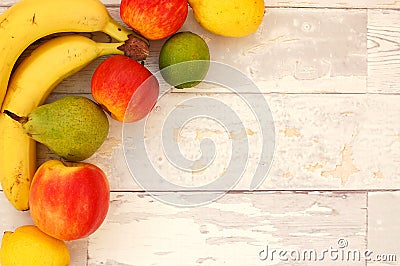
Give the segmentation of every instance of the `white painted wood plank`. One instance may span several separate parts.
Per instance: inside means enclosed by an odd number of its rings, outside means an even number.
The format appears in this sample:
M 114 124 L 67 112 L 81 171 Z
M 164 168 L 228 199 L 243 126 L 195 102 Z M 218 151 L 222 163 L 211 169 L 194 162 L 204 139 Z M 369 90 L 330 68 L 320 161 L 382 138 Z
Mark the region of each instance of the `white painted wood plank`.
M 284 262 L 277 260 L 271 262 L 270 257 L 264 261 L 260 261 L 259 254 L 268 244 L 269 249 L 298 250 L 312 249 L 319 252 L 330 247 L 337 248 L 339 237 L 348 240 L 349 248 L 364 250 L 366 246 L 366 193 L 339 193 L 278 193 L 228 194 L 216 202 L 201 207 L 191 208 L 181 208 L 163 204 L 147 195 L 138 193 L 112 193 L 111 208 L 105 223 L 89 239 L 88 265 L 242 265 L 270 265 Z M 349 265 L 348 261 L 324 259 L 322 265 Z M 289 261 L 291 265 L 311 265 L 316 262 L 299 261 L 299 262 Z M 364 262 L 356 261 L 350 265 L 364 265 Z
M 371 256 L 371 261 L 367 264 L 370 266 L 381 265 L 399 265 L 400 261 L 400 248 L 398 244 L 398 240 L 400 237 L 400 217 L 397 215 L 400 211 L 399 201 L 400 201 L 400 191 L 393 191 L 391 192 L 372 192 L 368 193 L 368 247 L 373 253 Z
M 276 146 L 273 164 L 269 174 L 260 189 L 284 190 L 313 189 L 398 189 L 400 185 L 400 122 L 399 96 L 388 95 L 288 95 L 270 94 L 264 95 L 271 109 L 275 122 Z M 188 112 L 192 111 L 189 106 L 185 106 L 182 102 L 201 96 L 197 94 L 183 93 L 172 93 L 163 97 L 151 115 L 146 130 L 147 145 L 149 149 L 147 156 L 166 179 L 183 186 L 197 186 L 209 183 L 222 175 L 231 158 L 229 143 L 236 138 L 248 138 L 250 144 L 248 164 L 241 181 L 234 189 L 248 189 L 258 163 L 262 140 L 259 127 L 249 107 L 237 96 L 230 94 L 206 94 L 202 96 L 217 100 L 228 105 L 238 113 L 246 131 L 234 134 L 226 133 L 225 129 L 210 120 L 198 120 L 180 128 L 172 128 L 173 141 L 178 142 L 183 153 L 189 158 L 199 156 L 200 142 L 208 137 L 216 143 L 218 155 L 212 165 L 202 172 L 183 172 L 173 167 L 164 156 L 161 143 L 161 127 L 170 111 L 185 107 Z M 96 154 L 88 160 L 102 167 L 109 176 L 113 190 L 135 190 L 142 189 L 133 180 L 125 163 L 122 137 L 122 124 L 111 120 L 111 130 L 108 139 Z M 41 162 L 49 158 L 49 152 L 39 145 L 39 158 Z M 215 104 L 209 108 L 218 108 Z
M 366 43 L 366 30 L 367 18 L 365 10 L 310 9 L 284 8 L 286 9 L 267 9 L 263 23 L 255 34 L 242 38 L 237 39 L 221 37 L 210 33 L 201 28 L 191 14 L 182 29 L 192 31 L 203 37 L 209 45 L 212 60 L 223 63 L 236 68 L 249 77 L 257 84 L 262 92 L 305 93 L 338 92 L 353 93 L 365 92 L 367 71 L 366 58 L 367 54 Z
M 307 1 L 299 0 L 265 0 L 266 6 L 279 7 L 323 7 L 346 8 L 384 8 L 391 9 L 400 8 L 400 3 L 395 0 L 367 0 L 369 1 L 357 0 L 339 1 L 323 0 Z
M 366 10 L 353 10 L 349 11 L 332 9 L 307 9 L 285 8 L 268 10 L 262 25 L 257 33 L 243 38 L 228 38 L 212 34 L 201 28 L 190 13 L 186 22 L 180 31 L 191 31 L 203 37 L 209 46 L 212 60 L 236 68 L 256 83 L 262 93 L 272 92 L 289 93 L 365 93 L 367 78 L 367 43 L 366 39 L 367 15 Z M 72 90 L 87 91 L 90 86 L 90 80 L 93 72 L 102 59 L 99 59 L 88 67 L 63 82 L 55 91 L 67 93 Z M 152 41 L 150 47 L 150 54 L 145 63 L 146 67 L 155 74 L 159 71 L 158 64 L 159 53 L 165 40 L 160 41 Z M 203 84 L 195 88 L 184 90 L 188 92 L 203 91 L 207 88 Z M 207 91 L 221 91 L 220 87 L 211 86 Z M 119 17 L 114 7 L 111 11 L 114 17 Z M 161 78 L 160 83 L 166 83 Z
M 366 93 L 367 71 L 367 10 L 313 9 L 282 8 L 267 10 L 263 23 L 255 34 L 242 38 L 228 38 L 212 34 L 203 29 L 195 20 L 191 11 L 186 22 L 180 31 L 188 30 L 198 34 L 206 40 L 210 48 L 211 59 L 238 69 L 254 81 L 262 92 L 307 93 Z M 87 91 L 94 69 L 101 62 L 101 58 L 88 67 L 65 81 L 57 88 L 57 92 L 68 92 L 72 90 Z M 145 65 L 154 73 L 158 72 L 158 55 L 165 40 L 151 42 L 150 53 Z M 111 15 L 122 23 L 118 8 L 109 8 Z M 204 86 L 199 86 L 188 91 L 204 91 Z M 96 37 L 98 41 L 107 39 Z
M 369 10 L 368 13 L 368 81 L 368 91 L 376 93 L 399 93 L 400 91 L 399 85 L 400 81 L 400 11 L 390 10 Z
M 322 97 L 316 95 L 312 96 L 278 98 L 276 102 L 271 101 L 271 107 L 276 113 L 276 123 L 278 132 L 277 149 L 274 166 L 277 172 L 271 171 L 270 182 L 264 182 L 270 188 L 274 187 L 274 180 L 282 184 L 277 186 L 283 189 L 292 185 L 299 187 L 306 187 L 354 189 L 395 188 L 400 187 L 400 170 L 399 166 L 400 156 L 399 124 L 400 112 L 398 105 L 399 98 L 374 95 L 368 96 L 331 95 Z M 290 99 L 286 104 L 285 99 Z M 282 121 L 277 117 L 283 117 Z
M 293 0 L 289 0 L 285 1 L 279 0 L 264 0 L 266 7 L 312 7 L 316 8 L 319 7 L 348 8 L 384 8 L 391 9 L 400 8 L 399 2 L 395 0 L 371 0 L 367 1 L 359 0 L 346 0 L 342 1 L 318 0 L 313 1 Z M 104 4 L 109 5 L 119 5 L 121 1 L 119 0 L 101 0 Z M 2 0 L 0 5 L 5 6 L 9 6 L 19 1 L 16 0 Z
M 5 197 L 1 191 L 0 196 L 0 244 L 2 239 L 4 231 L 13 231 L 17 228 L 24 225 L 30 225 L 34 224 L 30 216 L 29 211 L 22 212 L 15 209 L 8 201 Z M 87 252 L 88 238 L 71 241 L 66 242 L 68 248 L 70 253 L 71 259 L 71 266 L 87 266 Z

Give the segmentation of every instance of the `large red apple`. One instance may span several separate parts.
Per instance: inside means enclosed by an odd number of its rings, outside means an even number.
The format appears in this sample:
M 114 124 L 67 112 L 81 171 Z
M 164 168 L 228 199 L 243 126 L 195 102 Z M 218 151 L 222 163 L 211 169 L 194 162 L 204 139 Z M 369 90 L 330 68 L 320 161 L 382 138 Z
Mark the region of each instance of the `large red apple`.
M 150 40 L 158 40 L 166 38 L 177 32 L 185 22 L 188 12 L 188 5 L 187 0 L 122 0 L 120 6 L 120 16 L 124 22 L 136 31 L 145 37 Z
M 157 101 L 159 93 L 159 84 L 157 78 L 145 67 L 136 61 L 125 56 L 120 55 L 116 55 L 106 58 L 97 68 L 92 76 L 91 87 L 93 98 L 115 119 L 119 121 L 132 122 L 140 120 L 146 116 L 153 108 Z
M 103 171 L 95 165 L 81 162 L 77 163 L 63 162 L 56 160 L 51 160 L 44 163 L 39 167 L 34 176 L 32 181 L 29 201 L 31 217 L 35 225 L 45 233 L 55 238 L 66 241 L 80 239 L 88 236 L 97 230 L 104 221 L 108 211 L 109 207 L 110 190 L 107 178 Z

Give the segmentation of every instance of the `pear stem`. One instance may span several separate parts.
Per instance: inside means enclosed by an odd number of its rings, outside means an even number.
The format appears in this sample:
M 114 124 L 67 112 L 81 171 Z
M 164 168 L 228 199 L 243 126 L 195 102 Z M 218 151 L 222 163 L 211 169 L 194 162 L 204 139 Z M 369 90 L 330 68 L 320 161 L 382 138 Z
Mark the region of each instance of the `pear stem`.
M 7 110 L 4 110 L 4 114 L 8 115 L 10 117 L 14 120 L 22 124 L 24 124 L 28 122 L 28 117 L 23 116 L 23 117 L 17 115 Z

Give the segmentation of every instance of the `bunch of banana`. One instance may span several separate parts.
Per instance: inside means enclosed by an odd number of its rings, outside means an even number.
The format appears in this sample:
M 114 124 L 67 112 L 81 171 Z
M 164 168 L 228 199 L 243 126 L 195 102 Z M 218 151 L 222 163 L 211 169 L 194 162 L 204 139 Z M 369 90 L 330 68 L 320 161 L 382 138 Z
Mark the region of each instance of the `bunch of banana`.
M 53 89 L 65 78 L 79 71 L 95 59 L 101 56 L 112 54 L 124 54 L 123 49 L 133 45 L 136 60 L 144 60 L 148 54 L 148 41 L 127 29 L 111 18 L 105 6 L 98 0 L 22 0 L 0 15 L 0 103 L 1 107 L 0 122 L 0 181 L 6 197 L 17 210 L 27 210 L 29 206 L 28 202 L 30 184 L 36 168 L 36 143 L 25 135 L 20 125 L 4 114 L 5 109 L 21 116 L 25 116 L 38 106 L 42 104 Z M 86 37 L 76 34 L 53 38 L 41 45 L 28 57 L 21 62 L 11 76 L 12 70 L 18 58 L 29 45 L 41 38 L 57 32 L 94 32 L 96 31 L 103 31 L 120 42 L 114 43 L 98 43 Z M 133 38 L 133 44 L 126 43 Z
M 54 33 L 63 32 L 92 32 L 101 31 L 106 33 L 115 39 L 122 42 L 128 40 L 134 33 L 121 25 L 111 17 L 103 3 L 99 0 L 21 0 L 5 11 L 0 17 L 0 51 L 1 55 L 0 68 L 0 106 L 3 101 L 5 95 L 10 74 L 17 59 L 26 48 L 35 41 L 43 37 Z M 144 38 L 138 38 L 144 42 Z

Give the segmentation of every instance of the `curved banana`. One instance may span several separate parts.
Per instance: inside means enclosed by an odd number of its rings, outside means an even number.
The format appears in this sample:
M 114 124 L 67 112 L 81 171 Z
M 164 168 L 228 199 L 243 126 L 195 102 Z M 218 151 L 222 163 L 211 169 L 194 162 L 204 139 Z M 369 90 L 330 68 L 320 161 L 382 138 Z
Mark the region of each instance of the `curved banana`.
M 133 33 L 121 25 L 111 17 L 103 3 L 99 0 L 21 0 L 12 6 L 0 15 L 0 51 L 1 55 L 0 68 L 0 106 L 2 105 L 12 69 L 16 61 L 23 51 L 33 42 L 43 37 L 54 33 L 63 32 L 92 32 L 101 31 L 106 33 L 115 39 L 121 42 L 128 40 Z M 143 39 L 136 35 L 143 41 Z
M 23 60 L 11 77 L 8 89 L 0 115 L 0 181 L 5 195 L 15 208 L 19 210 L 27 210 L 29 207 L 28 203 L 30 184 L 36 169 L 36 143 L 25 134 L 20 124 L 4 114 L 5 109 L 21 116 L 26 116 L 36 107 L 42 104 L 55 87 L 65 78 L 79 71 L 99 56 L 114 54 L 124 54 L 118 48 L 122 43 L 98 43 L 86 37 L 79 35 L 69 35 L 52 39 L 46 42 L 33 51 L 31 55 Z

